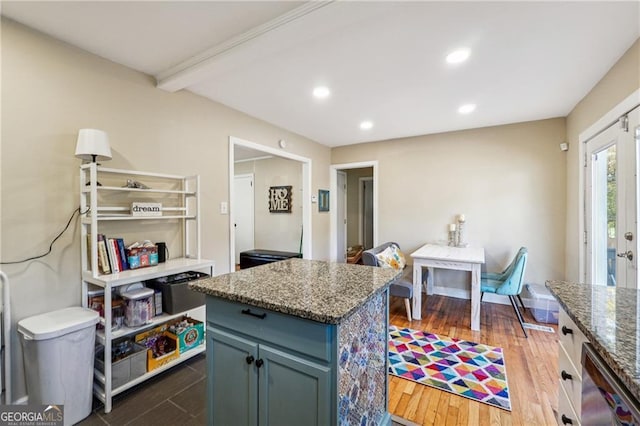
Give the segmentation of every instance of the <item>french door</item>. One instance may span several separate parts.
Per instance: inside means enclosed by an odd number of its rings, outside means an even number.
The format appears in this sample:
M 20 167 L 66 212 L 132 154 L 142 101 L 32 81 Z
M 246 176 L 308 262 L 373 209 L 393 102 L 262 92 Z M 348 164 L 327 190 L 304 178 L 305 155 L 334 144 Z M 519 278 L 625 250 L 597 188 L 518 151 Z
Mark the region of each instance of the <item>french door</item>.
M 637 288 L 638 256 L 638 186 L 639 166 L 638 158 L 640 139 L 640 106 L 623 116 L 617 122 L 587 141 L 585 159 L 585 242 L 587 246 L 587 256 L 586 281 L 595 284 L 633 288 Z

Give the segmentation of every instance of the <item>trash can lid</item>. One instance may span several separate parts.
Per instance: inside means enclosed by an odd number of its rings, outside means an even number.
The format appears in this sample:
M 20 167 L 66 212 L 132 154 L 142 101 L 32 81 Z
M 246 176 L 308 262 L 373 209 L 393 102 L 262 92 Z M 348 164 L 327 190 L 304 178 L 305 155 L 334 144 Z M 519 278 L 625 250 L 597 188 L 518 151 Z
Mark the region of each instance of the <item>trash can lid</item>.
M 95 325 L 99 320 L 98 312 L 87 308 L 77 307 L 70 307 L 26 318 L 18 322 L 18 330 L 25 338 L 33 340 L 45 340 L 71 333 L 72 332 Z

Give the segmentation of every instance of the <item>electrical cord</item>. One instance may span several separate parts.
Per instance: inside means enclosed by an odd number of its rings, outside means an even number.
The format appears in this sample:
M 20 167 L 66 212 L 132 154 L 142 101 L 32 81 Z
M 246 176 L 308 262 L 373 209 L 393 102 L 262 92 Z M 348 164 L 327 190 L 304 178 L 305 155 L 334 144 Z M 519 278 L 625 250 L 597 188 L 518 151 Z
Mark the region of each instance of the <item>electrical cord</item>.
M 39 259 L 44 257 L 51 253 L 53 245 L 64 233 L 69 227 L 76 213 L 80 213 L 80 215 L 86 214 L 90 211 L 90 207 L 84 212 L 80 212 L 80 206 L 73 211 L 73 212 L 66 225 L 62 231 L 54 238 L 50 244 L 47 252 L 43 254 L 27 258 L 22 260 L 17 261 L 1 262 L 0 260 L 0 265 L 17 264 L 22 263 L 33 260 Z

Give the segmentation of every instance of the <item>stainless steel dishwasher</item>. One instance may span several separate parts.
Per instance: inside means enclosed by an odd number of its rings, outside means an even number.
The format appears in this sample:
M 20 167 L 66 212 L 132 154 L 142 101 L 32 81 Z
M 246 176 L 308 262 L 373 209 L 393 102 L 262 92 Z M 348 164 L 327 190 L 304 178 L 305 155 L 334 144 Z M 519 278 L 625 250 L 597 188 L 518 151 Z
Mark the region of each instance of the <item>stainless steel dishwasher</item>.
M 597 353 L 590 343 L 584 343 L 582 349 L 582 403 L 581 424 L 587 426 L 595 425 L 599 426 L 610 425 L 633 425 L 640 426 L 640 404 L 630 393 L 624 384 L 620 381 Z

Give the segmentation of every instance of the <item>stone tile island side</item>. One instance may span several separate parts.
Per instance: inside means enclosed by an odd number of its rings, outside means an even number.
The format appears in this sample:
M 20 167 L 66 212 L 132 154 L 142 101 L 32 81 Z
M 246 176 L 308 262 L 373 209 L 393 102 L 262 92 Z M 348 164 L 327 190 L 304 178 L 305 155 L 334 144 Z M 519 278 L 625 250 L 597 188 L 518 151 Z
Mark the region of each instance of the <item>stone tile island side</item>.
M 194 282 L 190 287 L 207 295 L 207 400 L 209 425 L 237 424 L 242 425 L 302 425 L 391 424 L 388 409 L 387 351 L 388 327 L 388 285 L 400 275 L 398 271 L 367 266 L 298 259 L 289 259 Z

